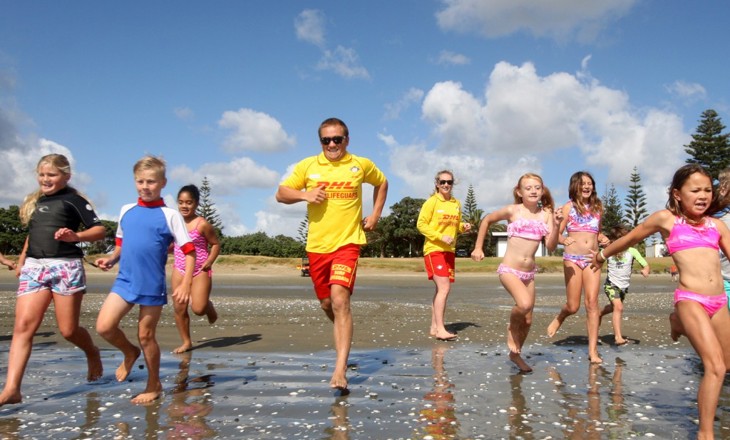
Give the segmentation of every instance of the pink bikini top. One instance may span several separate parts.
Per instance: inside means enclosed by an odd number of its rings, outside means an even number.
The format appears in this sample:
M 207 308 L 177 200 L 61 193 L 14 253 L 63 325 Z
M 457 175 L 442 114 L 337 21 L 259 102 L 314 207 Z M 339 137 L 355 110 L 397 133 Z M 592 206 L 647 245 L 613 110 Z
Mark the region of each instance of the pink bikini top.
M 519 218 L 513 222 L 512 222 L 507 225 L 508 238 L 516 237 L 525 239 L 538 241 L 548 234 L 548 229 L 547 225 L 544 221 L 533 219 Z
M 720 234 L 713 221 L 707 219 L 700 225 L 692 225 L 686 222 L 686 218 L 677 216 L 671 231 L 666 240 L 666 245 L 671 255 L 672 254 L 679 251 L 701 247 L 706 248 L 719 249 Z
M 571 208 L 568 217 L 568 221 L 566 225 L 566 229 L 568 233 L 573 232 L 588 232 L 596 234 L 599 234 L 600 215 L 595 215 L 590 212 L 590 206 L 585 208 L 589 211 L 584 214 L 580 214 L 573 203 L 571 203 Z

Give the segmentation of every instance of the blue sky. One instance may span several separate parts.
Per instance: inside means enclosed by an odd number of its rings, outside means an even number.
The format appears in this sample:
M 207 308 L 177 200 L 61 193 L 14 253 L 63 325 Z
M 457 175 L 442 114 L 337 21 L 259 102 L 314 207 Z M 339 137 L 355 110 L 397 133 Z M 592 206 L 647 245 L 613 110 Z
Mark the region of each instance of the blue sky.
M 297 160 L 320 152 L 316 130 L 321 121 L 333 115 L 344 120 L 351 130 L 350 151 L 373 159 L 390 180 L 387 207 L 407 196 L 427 198 L 436 170 L 453 168 L 459 183 L 454 193 L 462 200 L 472 184 L 480 207 L 486 212 L 511 202 L 511 189 L 522 172 L 539 172 L 559 204 L 566 201 L 570 174 L 585 168 L 595 176 L 600 195 L 613 182 L 623 198 L 632 168 L 637 166 L 652 210 L 663 207 L 671 174 L 686 158 L 684 151 L 703 111 L 713 107 L 727 125 L 730 120 L 730 94 L 724 46 L 730 39 L 730 5 L 720 1 L 628 0 L 536 2 L 532 0 L 264 1 L 22 1 L 0 1 L 0 207 L 18 203 L 35 188 L 34 167 L 41 155 L 59 151 L 72 158 L 74 185 L 88 194 L 104 218 L 116 219 L 121 205 L 136 200 L 131 169 L 137 159 L 147 153 L 163 156 L 168 164 L 168 185 L 164 193 L 170 205 L 179 187 L 207 176 L 228 236 L 260 231 L 294 236 L 304 214 L 304 205 L 278 205 L 273 197 L 280 180 Z

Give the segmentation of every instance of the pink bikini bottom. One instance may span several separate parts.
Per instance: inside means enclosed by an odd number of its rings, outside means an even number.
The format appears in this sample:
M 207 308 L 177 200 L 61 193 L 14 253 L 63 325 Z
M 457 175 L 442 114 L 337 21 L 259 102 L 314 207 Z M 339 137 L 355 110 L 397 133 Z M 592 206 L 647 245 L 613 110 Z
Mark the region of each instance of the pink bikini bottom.
M 674 293 L 674 302 L 675 306 L 679 301 L 689 300 L 687 301 L 694 301 L 702 305 L 710 318 L 724 307 L 727 307 L 728 302 L 728 298 L 726 294 L 714 295 L 705 295 L 678 289 Z

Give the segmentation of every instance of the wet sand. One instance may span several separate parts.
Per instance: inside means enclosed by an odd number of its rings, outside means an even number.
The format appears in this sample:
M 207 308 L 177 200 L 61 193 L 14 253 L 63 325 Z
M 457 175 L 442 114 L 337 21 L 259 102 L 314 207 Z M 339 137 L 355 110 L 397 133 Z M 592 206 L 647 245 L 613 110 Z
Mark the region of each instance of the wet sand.
M 632 344 L 615 347 L 609 318 L 602 323 L 600 352 L 605 362 L 600 366 L 588 364 L 583 310 L 568 320 L 553 339 L 544 336 L 546 327 L 565 300 L 562 275 L 538 275 L 537 306 L 532 330 L 523 351 L 534 373 L 523 375 L 508 361 L 505 334 L 511 300 L 493 274 L 458 274 L 447 307 L 447 328 L 460 334 L 458 341 L 440 342 L 427 337 L 433 287 L 423 274 L 360 272 L 353 300 L 355 335 L 350 361 L 350 395 L 342 396 L 328 388 L 334 356 L 331 325 L 314 300 L 310 280 L 289 267 L 263 270 L 220 268 L 215 275 L 213 298 L 221 318 L 211 327 L 204 318 L 193 317 L 194 350 L 181 356 L 169 352 L 179 344 L 171 307 L 166 307 L 157 333 L 162 349 L 163 398 L 147 406 L 134 406 L 128 400 L 143 390 L 147 374 L 140 359 L 126 382 L 116 383 L 113 374 L 122 357 L 92 331 L 97 313 L 114 277 L 89 268 L 89 292 L 85 298 L 81 320 L 102 349 L 105 374 L 101 381 L 85 383 L 85 356 L 59 336 L 51 310 L 39 330 L 23 385 L 24 402 L 0 408 L 0 438 L 162 438 L 371 439 L 618 438 L 647 437 L 681 439 L 696 436 L 696 396 L 702 365 L 684 338 L 676 344 L 668 338 L 668 318 L 674 286 L 668 275 L 634 276 L 622 328 Z M 12 328 L 15 280 L 8 272 L 0 274 L 0 372 L 4 380 Z M 724 388 L 716 425 L 717 437 L 730 439 L 730 388 Z M 131 337 L 135 335 L 136 315 L 133 311 L 123 325 Z

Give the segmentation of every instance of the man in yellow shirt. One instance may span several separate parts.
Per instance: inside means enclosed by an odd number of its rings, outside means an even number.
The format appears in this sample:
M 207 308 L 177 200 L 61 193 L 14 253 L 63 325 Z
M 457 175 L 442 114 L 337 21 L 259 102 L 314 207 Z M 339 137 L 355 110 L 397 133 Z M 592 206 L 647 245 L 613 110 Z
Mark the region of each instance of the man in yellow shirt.
M 322 308 L 334 325 L 334 338 L 337 358 L 330 386 L 343 391 L 347 389 L 346 371 L 353 331 L 350 297 L 353 291 L 360 246 L 366 243 L 365 231 L 371 231 L 375 229 L 386 200 L 388 184 L 382 172 L 368 159 L 348 153 L 349 131 L 344 122 L 336 118 L 331 118 L 322 122 L 318 131 L 322 152 L 318 155 L 309 157 L 296 164 L 292 173 L 279 186 L 276 195 L 277 202 L 288 204 L 307 201 L 309 225 L 306 249 L 310 263 L 310 273 L 316 293 Z M 373 210 L 370 216 L 363 218 L 362 205 L 362 183 L 373 185 Z

